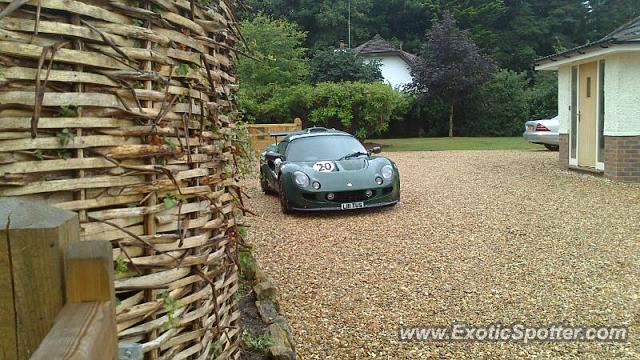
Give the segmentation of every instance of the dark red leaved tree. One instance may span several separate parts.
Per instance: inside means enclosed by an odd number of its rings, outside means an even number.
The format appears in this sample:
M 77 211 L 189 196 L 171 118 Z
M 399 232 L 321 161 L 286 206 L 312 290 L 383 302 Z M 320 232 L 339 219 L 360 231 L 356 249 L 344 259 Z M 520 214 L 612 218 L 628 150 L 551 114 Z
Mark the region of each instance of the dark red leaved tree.
M 423 47 L 419 59 L 411 71 L 414 81 L 408 88 L 418 94 L 423 101 L 438 99 L 449 105 L 449 136 L 453 137 L 453 122 L 454 110 L 463 98 L 491 79 L 496 69 L 495 62 L 481 54 L 477 46 L 470 37 L 467 31 L 460 30 L 454 17 L 447 11 L 443 11 L 442 20 L 435 22 L 426 37 L 426 43 Z

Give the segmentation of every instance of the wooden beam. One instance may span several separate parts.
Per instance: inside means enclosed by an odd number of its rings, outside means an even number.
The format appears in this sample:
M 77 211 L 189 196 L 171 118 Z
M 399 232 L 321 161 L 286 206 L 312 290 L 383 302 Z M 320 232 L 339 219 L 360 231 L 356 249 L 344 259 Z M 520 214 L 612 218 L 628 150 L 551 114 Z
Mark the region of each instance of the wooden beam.
M 81 359 L 114 360 L 117 355 L 117 339 L 113 269 L 112 248 L 108 242 L 100 241 L 82 241 L 71 245 L 67 250 L 65 267 L 66 271 L 66 290 L 67 304 L 57 317 L 55 325 L 30 359 L 40 360 L 61 359 Z
M 115 334 L 115 319 L 111 318 L 112 302 L 86 302 L 88 303 L 69 304 L 64 307 L 57 318 L 54 326 L 31 359 L 35 360 L 68 359 L 83 359 L 114 360 L 116 351 L 112 349 L 114 340 L 110 340 Z

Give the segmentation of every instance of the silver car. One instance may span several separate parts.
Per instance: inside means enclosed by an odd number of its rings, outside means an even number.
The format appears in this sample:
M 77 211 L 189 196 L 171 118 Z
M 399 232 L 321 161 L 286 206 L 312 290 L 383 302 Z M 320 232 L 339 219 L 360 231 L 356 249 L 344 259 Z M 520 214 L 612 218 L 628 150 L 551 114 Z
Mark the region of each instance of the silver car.
M 543 146 L 552 151 L 559 151 L 559 117 L 557 116 L 551 119 L 537 120 L 529 121 L 525 123 L 525 131 L 522 136 L 530 143 L 545 145 Z

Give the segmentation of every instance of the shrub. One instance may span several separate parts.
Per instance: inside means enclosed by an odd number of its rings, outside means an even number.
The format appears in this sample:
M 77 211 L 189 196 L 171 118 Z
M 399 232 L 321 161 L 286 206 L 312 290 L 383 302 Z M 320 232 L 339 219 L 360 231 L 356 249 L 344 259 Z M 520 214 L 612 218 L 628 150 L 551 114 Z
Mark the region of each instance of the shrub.
M 373 82 L 383 79 L 380 68 L 381 64 L 379 61 L 366 62 L 354 52 L 348 49 L 337 50 L 333 49 L 327 49 L 323 50 L 318 50 L 310 62 L 310 81 L 315 84 L 325 82 L 359 81 L 366 82 Z
M 410 106 L 410 96 L 400 92 L 383 83 L 342 82 L 338 83 L 323 83 L 313 86 L 304 84 L 288 87 L 273 85 L 259 87 L 253 95 L 240 91 L 240 105 L 250 122 L 265 123 L 279 123 L 288 122 L 297 117 L 301 118 L 314 125 L 340 129 L 351 133 L 362 139 L 385 132 L 389 127 L 390 122 L 404 117 Z
M 250 249 L 240 249 L 238 256 L 240 275 L 242 279 L 247 280 L 255 280 L 257 269 L 257 265 L 253 256 Z
M 529 119 L 529 106 L 526 95 L 527 81 L 526 74 L 505 70 L 500 70 L 493 79 L 468 98 L 465 108 L 465 121 L 460 133 L 467 136 L 518 136 L 522 134 L 524 122 Z
M 295 117 L 306 118 L 313 91 L 313 87 L 307 84 L 303 84 L 292 86 L 283 86 L 272 84 L 257 87 L 251 91 L 241 87 L 239 94 L 239 106 L 245 113 L 247 120 L 252 123 L 278 123 L 291 122 Z
M 439 137 L 448 135 L 448 126 L 449 106 L 441 101 L 436 99 L 426 102 L 418 101 L 414 96 L 410 100 L 409 110 L 402 121 L 392 121 L 390 127 L 389 136 L 394 137 Z M 455 122 L 460 124 L 460 121 Z
M 533 76 L 532 84 L 527 90 L 526 95 L 530 108 L 530 119 L 541 119 L 553 117 L 558 114 L 558 102 L 557 73 L 553 72 L 538 72 Z
M 388 130 L 390 121 L 400 118 L 409 110 L 409 100 L 408 96 L 382 83 L 341 82 L 343 83 L 320 83 L 315 88 L 310 105 L 312 110 L 309 112 L 308 119 L 312 124 L 344 130 L 354 135 L 360 139 L 366 139 L 372 135 L 381 134 Z

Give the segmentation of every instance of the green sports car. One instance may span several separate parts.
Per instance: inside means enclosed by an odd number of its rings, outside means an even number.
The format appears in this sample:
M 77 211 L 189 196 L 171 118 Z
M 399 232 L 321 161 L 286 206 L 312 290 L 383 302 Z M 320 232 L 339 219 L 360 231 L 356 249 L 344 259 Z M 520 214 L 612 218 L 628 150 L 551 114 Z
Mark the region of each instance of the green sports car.
M 396 164 L 387 158 L 371 155 L 381 153 L 379 147 L 368 150 L 354 137 L 350 134 L 332 129 L 318 128 L 311 128 L 300 132 L 271 134 L 276 140 L 275 144 L 270 145 L 261 155 L 260 164 L 260 180 L 262 190 L 266 193 L 278 193 L 282 212 L 287 213 L 296 211 L 348 210 L 388 206 L 392 206 L 398 203 L 400 198 L 400 177 Z M 279 143 L 277 139 L 284 136 Z

